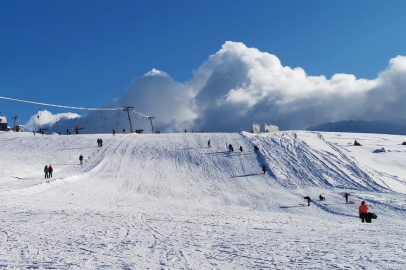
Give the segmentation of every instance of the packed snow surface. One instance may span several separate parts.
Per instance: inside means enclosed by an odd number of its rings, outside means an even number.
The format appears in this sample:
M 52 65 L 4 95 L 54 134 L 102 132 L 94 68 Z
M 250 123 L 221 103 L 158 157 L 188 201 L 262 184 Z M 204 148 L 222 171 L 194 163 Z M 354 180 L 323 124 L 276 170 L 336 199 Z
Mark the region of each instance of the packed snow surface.
M 404 269 L 406 264 L 406 232 L 405 228 L 406 208 L 406 146 L 400 145 L 406 140 L 404 136 L 368 134 L 290 131 L 256 135 L 245 133 L 119 134 L 71 135 L 34 135 L 30 133 L 0 133 L 0 269 Z M 370 223 L 362 223 L 358 217 L 358 207 L 363 199 L 378 217 Z M 53 165 L 53 178 L 44 178 L 44 165 Z M 345 204 L 344 192 L 350 192 L 350 200 L 356 204 Z M 96 138 L 103 138 L 103 147 L 97 147 Z M 79 165 L 79 154 L 85 157 L 84 166 Z M 308 207 L 304 196 L 310 196 L 313 200 Z M 227 147 L 231 142 L 235 152 L 228 152 Z M 320 194 L 327 198 L 324 202 L 317 199 Z M 353 146 L 354 140 L 359 141 L 363 146 Z M 255 144 L 259 149 L 258 154 L 253 151 Z M 262 165 L 266 165 L 266 173 L 262 173 Z

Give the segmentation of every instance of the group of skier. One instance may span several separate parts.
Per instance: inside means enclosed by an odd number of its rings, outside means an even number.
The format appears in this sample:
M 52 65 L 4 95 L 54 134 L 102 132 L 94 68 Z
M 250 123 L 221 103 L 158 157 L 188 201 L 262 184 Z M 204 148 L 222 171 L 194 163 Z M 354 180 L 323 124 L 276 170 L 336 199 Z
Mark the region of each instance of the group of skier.
M 371 220 L 377 218 L 377 215 L 373 213 L 369 212 L 369 208 L 365 201 L 362 201 L 360 206 L 359 207 L 358 211 L 359 217 L 361 220 L 363 224 L 365 220 L 366 223 L 371 223 Z M 347 192 L 346 192 L 343 197 L 345 198 L 347 204 L 349 203 L 353 204 L 353 202 L 349 202 L 348 199 L 350 194 Z M 309 207 L 310 205 L 311 200 L 310 196 L 305 196 L 304 199 L 307 200 L 308 204 Z M 326 200 L 325 197 L 321 195 L 320 193 L 319 198 L 321 201 Z
M 52 165 L 45 165 L 44 172 L 45 174 L 45 178 L 52 178 L 53 169 Z

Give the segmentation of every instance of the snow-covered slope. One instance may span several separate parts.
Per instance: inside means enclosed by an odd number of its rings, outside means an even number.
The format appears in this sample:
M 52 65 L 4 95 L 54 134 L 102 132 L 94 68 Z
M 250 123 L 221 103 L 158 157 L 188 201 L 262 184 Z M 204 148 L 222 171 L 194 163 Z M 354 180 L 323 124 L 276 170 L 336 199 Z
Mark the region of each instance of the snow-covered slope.
M 406 147 L 400 144 L 406 139 L 401 136 L 366 134 L 328 133 L 290 131 L 259 135 L 230 133 L 143 134 L 39 136 L 27 133 L 0 133 L 0 204 L 0 268 L 115 269 L 319 269 L 340 269 L 344 268 L 365 269 L 401 269 L 405 262 L 404 231 L 406 180 Z M 378 217 L 372 224 L 361 224 L 356 211 L 361 200 L 365 200 Z M 46 164 L 54 166 L 53 179 L 43 179 L 43 169 Z M 354 205 L 344 204 L 343 192 L 350 192 Z M 313 198 L 311 207 L 303 206 L 307 195 Z M 85 158 L 85 164 L 80 167 L 78 158 L 81 153 Z M 96 138 L 103 138 L 103 147 L 97 147 Z M 323 194 L 328 200 L 317 201 L 318 194 Z M 226 151 L 229 143 L 234 146 L 234 153 Z M 355 139 L 362 143 L 362 147 L 352 146 Z M 387 150 L 384 154 L 375 150 L 383 147 Z M 265 175 L 261 170 L 262 164 L 268 168 Z M 259 153 L 254 153 L 253 145 L 259 146 Z M 366 257 L 359 250 L 367 251 L 371 258 Z

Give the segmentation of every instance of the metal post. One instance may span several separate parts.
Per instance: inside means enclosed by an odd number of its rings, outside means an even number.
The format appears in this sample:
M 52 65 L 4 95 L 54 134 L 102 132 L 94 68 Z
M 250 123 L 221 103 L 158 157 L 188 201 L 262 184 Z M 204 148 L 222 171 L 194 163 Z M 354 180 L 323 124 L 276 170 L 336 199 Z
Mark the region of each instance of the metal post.
M 130 124 L 130 132 L 133 133 L 133 130 L 130 116 L 129 111 L 134 109 L 134 107 L 132 106 L 126 106 L 128 107 L 123 107 L 124 109 L 124 111 L 126 111 L 128 115 L 128 119 Z
M 16 122 L 17 118 L 18 120 L 18 115 L 14 116 L 11 118 L 14 119 L 14 124 L 13 131 L 16 132 L 16 124 L 15 126 Z

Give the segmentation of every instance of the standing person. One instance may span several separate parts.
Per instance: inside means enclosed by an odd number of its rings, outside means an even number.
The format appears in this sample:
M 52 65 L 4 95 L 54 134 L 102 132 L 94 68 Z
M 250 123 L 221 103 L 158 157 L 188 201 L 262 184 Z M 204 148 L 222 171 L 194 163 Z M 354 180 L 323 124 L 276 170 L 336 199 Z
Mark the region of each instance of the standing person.
M 344 197 L 346 201 L 347 205 L 348 203 L 348 201 L 349 193 L 346 192 L 344 195 Z
M 362 201 L 360 206 L 359 209 L 359 216 L 361 219 L 363 224 L 364 223 L 364 219 L 367 223 L 370 223 L 368 216 L 368 212 L 369 208 L 366 204 L 365 201 Z
M 83 155 L 80 155 L 79 157 L 80 165 L 83 165 Z
M 114 136 L 116 132 L 114 128 L 112 132 L 113 132 L 113 134 Z
M 125 132 L 125 128 L 123 128 L 123 134 L 127 133 Z
M 49 173 L 49 178 L 52 178 L 53 169 L 52 165 L 49 165 L 48 169 Z
M 241 145 L 239 149 L 241 153 L 242 151 L 243 153 L 243 147 Z
M 103 141 L 100 137 L 100 147 L 104 146 L 103 145 Z
M 254 152 L 257 153 L 259 149 L 257 146 L 254 146 Z
M 208 140 L 208 146 L 210 149 L 211 145 L 210 140 Z
M 45 178 L 48 178 L 49 170 L 47 165 L 46 164 L 44 170 L 45 176 Z
M 98 137 L 97 140 L 98 147 L 100 147 L 100 139 Z
M 267 173 L 266 172 L 266 166 L 264 164 L 262 167 L 263 174 Z
M 304 199 L 306 199 L 308 203 L 308 206 L 310 206 L 310 204 L 311 198 L 309 196 L 305 196 Z

